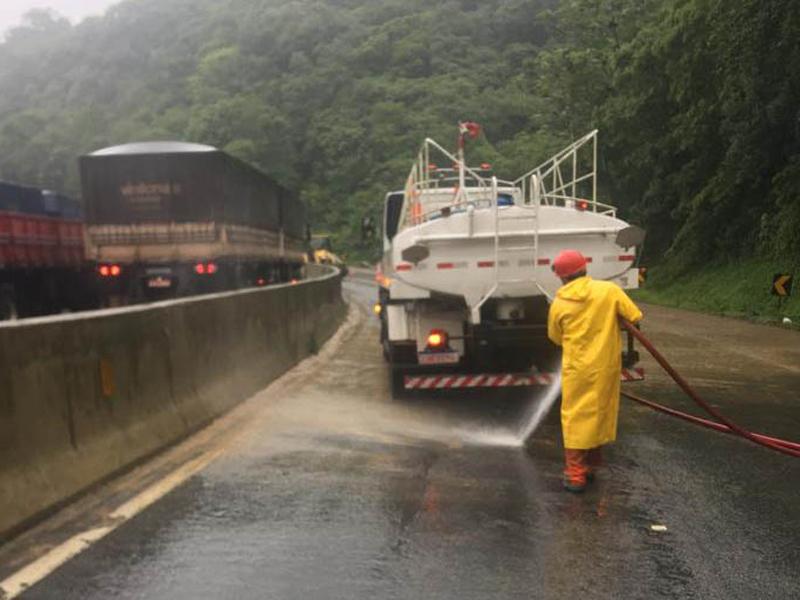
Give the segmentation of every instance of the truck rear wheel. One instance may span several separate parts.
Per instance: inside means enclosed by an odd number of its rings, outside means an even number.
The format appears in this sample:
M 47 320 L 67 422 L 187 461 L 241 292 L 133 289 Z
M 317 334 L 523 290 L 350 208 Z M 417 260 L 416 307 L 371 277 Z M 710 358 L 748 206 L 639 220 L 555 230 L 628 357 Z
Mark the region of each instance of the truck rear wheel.
M 13 292 L 14 291 L 8 288 L 0 287 L 0 321 L 17 319 L 18 315 Z
M 404 379 L 409 371 L 409 366 L 416 362 L 416 344 L 407 342 L 390 342 L 387 340 L 384 347 L 389 364 L 391 383 L 391 389 L 393 398 L 398 399 L 409 396 L 409 392 L 405 388 L 405 383 Z
M 408 390 L 405 389 L 405 377 L 407 373 L 405 369 L 395 367 L 391 367 L 391 391 L 393 399 L 402 399 L 409 396 Z
M 18 316 L 17 312 L 16 307 L 12 299 L 8 298 L 0 298 L 0 321 L 11 320 L 15 320 Z
M 380 326 L 380 341 L 382 348 L 382 352 L 384 360 L 388 363 L 391 362 L 391 346 L 388 337 L 388 329 L 385 318 L 381 315 Z

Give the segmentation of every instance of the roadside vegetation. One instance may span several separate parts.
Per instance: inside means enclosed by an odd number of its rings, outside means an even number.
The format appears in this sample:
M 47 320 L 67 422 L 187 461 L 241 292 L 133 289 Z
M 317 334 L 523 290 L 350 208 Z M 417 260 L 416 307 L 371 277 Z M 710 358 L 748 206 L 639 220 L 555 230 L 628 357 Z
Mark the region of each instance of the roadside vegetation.
M 647 280 L 642 288 L 634 293 L 636 300 L 669 306 L 768 323 L 782 323 L 784 318 L 789 318 L 793 327 L 800 328 L 800 292 L 796 288 L 794 297 L 781 299 L 771 294 L 771 286 L 775 273 L 798 272 L 799 265 L 765 261 L 750 260 L 708 266 L 694 271 L 687 277 L 674 277 L 657 269 L 649 271 Z
M 499 176 L 515 176 L 569 141 L 595 128 L 601 129 L 601 198 L 620 207 L 622 216 L 648 229 L 646 263 L 656 267 L 648 298 L 726 312 L 768 311 L 761 265 L 798 265 L 800 258 L 800 2 L 793 0 L 296 0 L 126 0 L 101 17 L 73 26 L 51 13 L 36 11 L 0 45 L 0 176 L 4 178 L 78 193 L 77 155 L 130 140 L 177 138 L 215 145 L 257 165 L 285 184 L 298 187 L 311 207 L 315 230 L 332 233 L 336 247 L 357 259 L 372 259 L 379 253 L 374 242 L 361 242 L 358 225 L 365 213 L 377 218 L 383 193 L 401 187 L 418 145 L 425 136 L 453 142 L 456 121 L 464 118 L 482 123 L 486 133 L 473 148 L 474 160 L 491 162 Z M 706 294 L 702 285 L 718 281 Z

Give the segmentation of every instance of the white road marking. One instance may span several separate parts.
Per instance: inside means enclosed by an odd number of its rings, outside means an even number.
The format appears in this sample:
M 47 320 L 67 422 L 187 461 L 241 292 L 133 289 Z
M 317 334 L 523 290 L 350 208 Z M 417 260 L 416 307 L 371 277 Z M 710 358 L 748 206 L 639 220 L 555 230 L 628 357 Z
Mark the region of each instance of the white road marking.
M 115 521 L 109 525 L 88 530 L 73 537 L 51 550 L 41 557 L 23 568 L 0 583 L 0 599 L 11 600 L 42 580 L 64 564 L 113 531 L 118 527 L 165 496 L 204 468 L 222 453 L 222 449 L 216 449 L 189 461 L 144 491 L 120 506 L 108 516 Z

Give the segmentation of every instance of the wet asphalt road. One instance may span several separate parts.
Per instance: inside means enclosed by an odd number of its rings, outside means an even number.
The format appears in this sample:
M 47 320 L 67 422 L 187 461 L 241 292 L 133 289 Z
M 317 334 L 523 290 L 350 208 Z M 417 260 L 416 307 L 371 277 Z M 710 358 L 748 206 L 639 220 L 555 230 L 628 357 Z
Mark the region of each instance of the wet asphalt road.
M 69 599 L 146 598 L 304 599 L 329 598 L 800 598 L 800 461 L 624 403 L 618 443 L 607 453 L 610 465 L 586 496 L 562 492 L 559 424 L 554 410 L 539 430 L 527 451 L 507 444 L 536 396 L 532 392 L 420 397 L 398 402 L 390 400 L 385 368 L 377 344 L 377 323 L 366 311 L 376 292 L 368 281 L 351 279 L 346 288 L 363 313 L 332 361 L 297 378 L 277 394 L 266 394 L 256 417 L 209 467 L 29 590 L 23 597 Z M 712 402 L 757 431 L 800 438 L 800 334 L 648 306 L 646 331 Z M 684 408 L 688 406 L 661 375 L 653 372 L 647 383 L 634 385 L 637 393 Z M 667 532 L 651 532 L 652 524 L 666 525 Z

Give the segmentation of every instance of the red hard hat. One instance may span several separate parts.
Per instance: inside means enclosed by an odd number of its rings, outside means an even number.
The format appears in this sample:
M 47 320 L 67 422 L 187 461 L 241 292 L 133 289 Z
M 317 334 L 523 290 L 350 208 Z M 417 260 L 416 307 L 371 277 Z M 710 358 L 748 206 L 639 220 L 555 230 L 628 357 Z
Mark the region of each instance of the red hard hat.
M 559 278 L 565 278 L 585 270 L 587 266 L 587 260 L 579 251 L 573 250 L 563 250 L 558 254 L 553 263 L 553 270 Z

